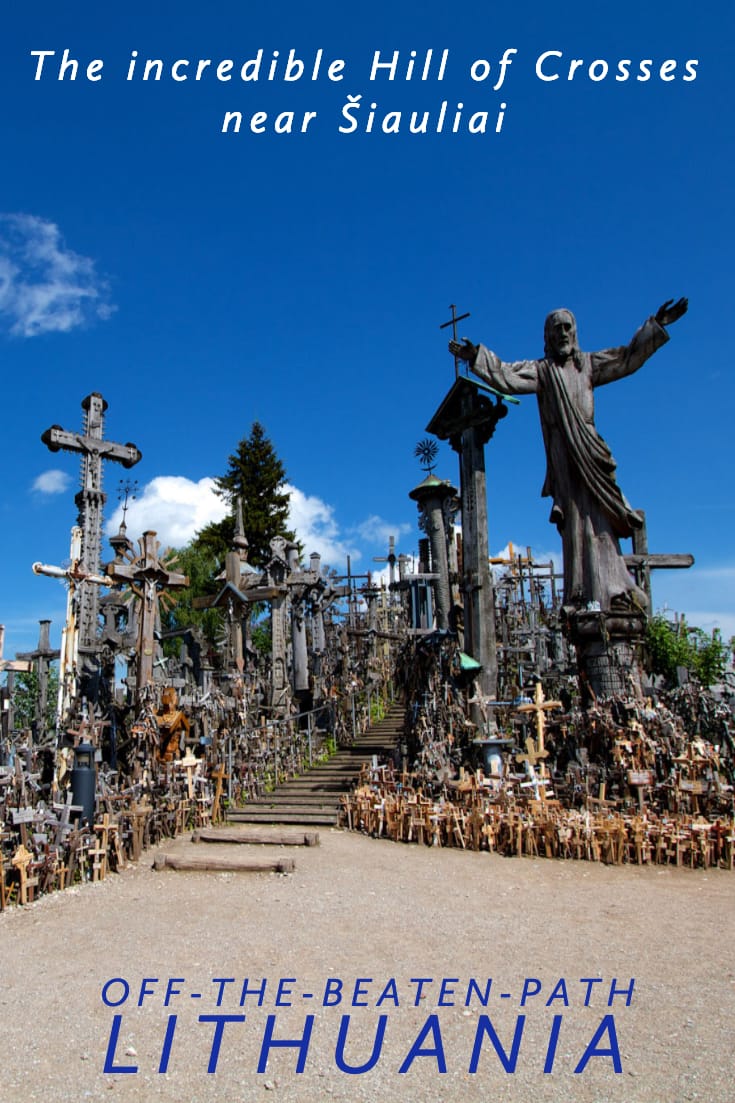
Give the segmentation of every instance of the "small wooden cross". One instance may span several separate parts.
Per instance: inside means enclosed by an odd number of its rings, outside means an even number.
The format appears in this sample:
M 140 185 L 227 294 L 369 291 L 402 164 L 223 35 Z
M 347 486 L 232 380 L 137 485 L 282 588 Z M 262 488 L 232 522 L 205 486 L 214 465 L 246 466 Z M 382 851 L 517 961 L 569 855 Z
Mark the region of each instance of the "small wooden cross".
M 210 772 L 210 778 L 215 780 L 216 784 L 212 807 L 211 821 L 213 825 L 217 823 L 223 818 L 220 805 L 223 788 L 223 780 L 230 776 L 225 773 L 224 765 L 220 763 L 217 767 Z
M 78 814 L 83 811 L 82 806 L 77 806 L 73 804 L 73 797 L 70 788 L 67 792 L 66 801 L 64 804 L 53 803 L 53 811 L 59 813 L 58 818 L 51 816 L 47 816 L 46 822 L 55 829 L 54 838 L 54 845 L 58 847 L 63 844 L 67 835 L 72 829 L 72 825 L 70 821 L 73 813 Z
M 517 706 L 516 712 L 535 713 L 537 739 L 538 757 L 543 758 L 547 756 L 544 739 L 546 719 L 545 712 L 555 709 L 560 709 L 564 707 L 561 701 L 549 701 L 545 700 L 542 686 L 540 680 L 535 685 L 534 702 Z M 542 762 L 541 767 L 541 776 L 545 777 L 545 768 Z
M 540 764 L 543 768 L 543 761 L 548 755 L 548 751 L 542 747 L 538 747 L 535 740 L 530 736 L 525 740 L 526 753 L 520 753 L 516 754 L 515 758 L 518 763 L 526 762 L 530 767 L 534 768 Z
M 524 763 L 527 777 L 527 781 L 521 783 L 521 788 L 532 788 L 536 800 L 544 801 L 546 797 L 546 786 L 550 785 L 550 780 L 545 776 L 543 759 L 548 756 L 548 751 L 538 748 L 536 743 L 532 737 L 527 737 L 526 742 L 526 753 L 520 753 L 515 756 L 517 762 Z M 540 774 L 536 773 L 536 767 L 540 763 Z
M 188 748 L 185 757 L 180 761 L 179 765 L 186 771 L 187 777 L 187 782 L 188 796 L 191 801 L 194 797 L 194 773 L 199 765 L 199 761 L 193 753 L 193 748 Z
M 33 859 L 33 856 L 22 843 L 12 858 L 12 865 L 19 871 L 20 887 L 20 892 L 19 896 L 21 905 L 27 903 L 33 899 L 33 889 L 38 883 L 38 877 L 30 877 L 28 874 L 28 868 Z
M 96 847 L 91 852 L 95 859 L 93 866 L 93 880 L 104 880 L 108 870 L 108 858 L 109 836 L 115 836 L 117 832 L 117 824 L 111 823 L 109 813 L 105 813 L 100 824 L 94 825 L 94 831 L 99 833 Z

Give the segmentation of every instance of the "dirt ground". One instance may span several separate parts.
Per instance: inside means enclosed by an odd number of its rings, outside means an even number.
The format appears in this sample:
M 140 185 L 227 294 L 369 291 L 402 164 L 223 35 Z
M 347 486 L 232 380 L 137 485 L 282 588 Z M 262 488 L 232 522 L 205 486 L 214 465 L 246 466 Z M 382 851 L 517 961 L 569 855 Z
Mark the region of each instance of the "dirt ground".
M 1 913 L 0 1015 L 3 1100 L 187 1100 L 375 1101 L 393 1098 L 412 1103 L 495 1101 L 615 1103 L 733 1103 L 732 1033 L 735 1009 L 734 920 L 735 874 L 524 859 L 402 845 L 322 828 L 320 847 L 275 849 L 297 862 L 294 874 L 154 872 L 152 852 L 134 869 Z M 166 853 L 201 852 L 185 837 L 167 845 Z M 214 846 L 217 855 L 244 848 Z

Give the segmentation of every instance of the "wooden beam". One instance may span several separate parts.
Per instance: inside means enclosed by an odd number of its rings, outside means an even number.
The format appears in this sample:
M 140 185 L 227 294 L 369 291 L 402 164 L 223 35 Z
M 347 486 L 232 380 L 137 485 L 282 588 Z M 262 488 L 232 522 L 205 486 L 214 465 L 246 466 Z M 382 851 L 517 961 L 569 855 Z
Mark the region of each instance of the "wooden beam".
M 195 831 L 192 837 L 192 843 L 224 843 L 243 844 L 315 846 L 319 844 L 319 834 L 315 832 L 287 832 L 279 829 L 261 830 L 254 829 L 234 830 L 204 830 Z
M 179 871 L 223 872 L 267 872 L 292 873 L 295 869 L 294 859 L 284 858 L 265 860 L 244 859 L 241 857 L 216 857 L 209 854 L 201 856 L 197 855 L 180 856 L 163 854 L 155 858 L 153 868 L 158 871 L 168 869 Z
M 648 567 L 652 569 L 681 569 L 690 568 L 694 563 L 694 557 L 690 554 L 633 554 L 624 556 L 627 566 L 635 568 Z

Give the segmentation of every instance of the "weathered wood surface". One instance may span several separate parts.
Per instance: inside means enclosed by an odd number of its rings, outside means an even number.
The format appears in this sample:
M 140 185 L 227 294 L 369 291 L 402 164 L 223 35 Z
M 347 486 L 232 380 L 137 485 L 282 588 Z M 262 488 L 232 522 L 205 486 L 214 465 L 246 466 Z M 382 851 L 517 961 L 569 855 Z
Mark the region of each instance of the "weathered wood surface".
M 288 832 L 281 830 L 212 830 L 203 829 L 195 832 L 192 837 L 192 843 L 218 843 L 251 844 L 297 846 L 319 846 L 319 832 Z
M 240 857 L 217 857 L 209 855 L 190 855 L 185 856 L 177 855 L 160 855 L 155 858 L 153 868 L 157 870 L 171 869 L 179 871 L 226 872 L 269 872 L 290 873 L 295 871 L 295 861 L 290 858 L 283 858 L 267 860 L 259 860 Z
M 679 553 L 667 554 L 659 553 L 655 554 L 632 554 L 623 556 L 628 566 L 638 568 L 648 566 L 661 569 L 683 569 L 690 568 L 694 563 L 694 555 Z

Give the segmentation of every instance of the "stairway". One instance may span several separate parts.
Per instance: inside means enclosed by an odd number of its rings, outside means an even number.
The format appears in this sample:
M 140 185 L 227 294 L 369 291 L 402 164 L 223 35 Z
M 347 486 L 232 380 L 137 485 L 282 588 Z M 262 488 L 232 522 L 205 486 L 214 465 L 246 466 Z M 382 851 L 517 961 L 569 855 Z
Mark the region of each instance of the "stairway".
M 287 824 L 311 826 L 336 826 L 338 822 L 340 796 L 350 791 L 359 774 L 363 764 L 370 761 L 372 755 L 391 756 L 401 740 L 405 706 L 397 703 L 391 706 L 383 719 L 375 723 L 350 746 L 342 748 L 325 762 L 314 766 L 298 777 L 277 786 L 273 792 L 262 798 L 249 801 L 243 807 L 229 810 L 227 817 L 228 822 L 259 824 Z

